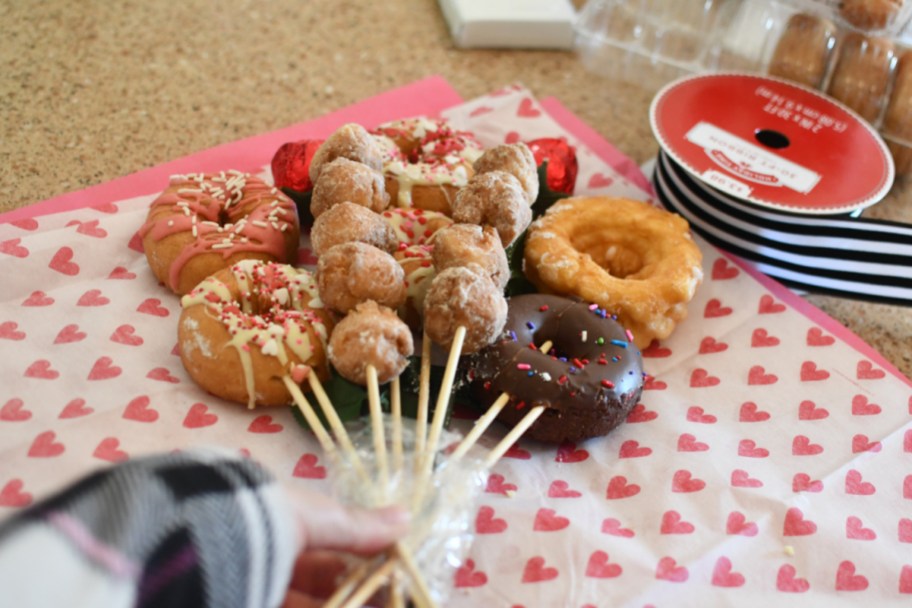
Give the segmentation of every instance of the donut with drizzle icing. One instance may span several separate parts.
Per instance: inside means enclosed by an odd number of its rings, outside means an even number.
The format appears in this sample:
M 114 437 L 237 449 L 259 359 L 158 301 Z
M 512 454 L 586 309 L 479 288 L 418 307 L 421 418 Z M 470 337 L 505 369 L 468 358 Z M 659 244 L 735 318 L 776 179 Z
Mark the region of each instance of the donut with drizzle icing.
M 471 133 L 455 129 L 444 120 L 419 117 L 386 123 L 378 127 L 372 132 L 383 149 L 383 168 L 386 189 L 394 206 L 424 209 L 450 214 L 451 204 L 458 190 L 466 185 L 474 174 L 473 163 L 483 154 L 483 148 Z
M 441 229 L 453 225 L 453 220 L 442 213 L 423 209 L 390 207 L 380 214 L 382 218 L 393 231 L 397 244 L 393 254 L 405 273 L 406 291 L 406 303 L 398 308 L 398 313 L 412 328 L 420 327 L 419 311 L 423 310 L 423 304 L 427 289 L 436 274 L 432 259 L 432 237 Z
M 309 373 L 317 373 L 322 380 L 328 379 L 327 344 L 333 321 L 320 299 L 314 277 L 308 271 L 287 265 L 257 260 L 243 260 L 209 277 L 181 299 L 182 311 L 178 326 L 179 349 L 182 363 L 193 380 L 210 393 L 231 401 L 246 403 L 248 407 L 285 405 L 292 401 L 283 380 L 286 374 L 300 385 Z
M 578 441 L 606 434 L 623 422 L 640 397 L 643 385 L 642 358 L 630 335 L 603 309 L 580 301 L 553 295 L 529 294 L 511 297 L 508 301 L 508 313 L 503 336 L 470 358 L 468 376 L 475 394 L 486 408 L 505 391 L 511 397 L 498 418 L 509 425 L 514 425 L 534 406 L 545 406 L 545 411 L 526 433 L 526 437 L 546 442 Z M 549 339 L 554 345 L 547 354 L 537 349 Z
M 289 262 L 295 259 L 299 244 L 300 230 L 295 204 L 286 195 L 257 177 L 237 171 L 230 171 L 217 174 L 172 175 L 168 188 L 152 202 L 146 221 L 139 232 L 149 264 L 157 279 L 178 295 L 186 294 L 206 277 L 243 259 L 257 259 L 276 262 Z

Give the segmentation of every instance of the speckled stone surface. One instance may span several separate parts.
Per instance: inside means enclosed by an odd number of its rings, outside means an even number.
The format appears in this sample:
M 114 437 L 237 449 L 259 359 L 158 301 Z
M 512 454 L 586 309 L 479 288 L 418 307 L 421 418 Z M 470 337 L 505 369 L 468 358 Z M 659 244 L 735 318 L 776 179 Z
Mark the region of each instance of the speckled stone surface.
M 100 183 L 210 147 L 301 122 L 378 93 L 433 74 L 441 74 L 467 100 L 511 82 L 521 82 L 539 97 L 554 96 L 634 160 L 644 162 L 657 152 L 647 118 L 653 91 L 588 73 L 573 52 L 460 50 L 454 47 L 435 0 L 397 0 L 389 3 L 364 0 L 237 0 L 129 1 L 0 0 L 0 212 Z M 912 310 L 811 295 L 810 301 L 849 327 L 907 375 L 912 375 Z M 886 200 L 867 212 L 869 216 L 912 222 L 912 188 L 899 184 Z

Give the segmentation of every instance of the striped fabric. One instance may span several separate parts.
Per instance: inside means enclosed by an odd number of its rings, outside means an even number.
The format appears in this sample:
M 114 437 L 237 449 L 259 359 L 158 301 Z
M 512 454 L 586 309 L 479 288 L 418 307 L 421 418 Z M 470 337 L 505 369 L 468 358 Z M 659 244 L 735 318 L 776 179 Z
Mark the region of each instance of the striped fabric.
M 857 219 L 847 216 L 809 216 L 774 210 L 741 201 L 696 180 L 663 151 L 660 151 L 653 176 L 653 184 L 659 199 L 666 208 L 681 215 L 689 221 L 693 230 L 715 246 L 754 262 L 760 271 L 796 289 L 884 303 L 912 305 L 912 225 L 871 219 Z
M 135 606 L 262 608 L 279 605 L 284 597 L 294 557 L 295 537 L 292 516 L 280 488 L 260 466 L 233 453 L 196 450 L 132 460 L 93 474 L 0 525 L 0 588 L 9 605 L 22 607 L 55 605 L 62 597 L 67 605 L 113 608 Z

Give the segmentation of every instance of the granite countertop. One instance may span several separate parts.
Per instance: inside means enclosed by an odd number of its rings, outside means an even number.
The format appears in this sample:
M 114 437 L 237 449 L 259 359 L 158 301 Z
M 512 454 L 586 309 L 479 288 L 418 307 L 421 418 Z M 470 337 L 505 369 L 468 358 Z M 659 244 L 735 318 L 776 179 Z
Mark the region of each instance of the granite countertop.
M 364 0 L 312 0 L 143 2 L 0 0 L 0 129 L 0 213 L 99 183 L 221 144 L 301 122 L 384 91 L 437 73 L 445 77 L 464 98 L 471 98 L 519 80 L 538 97 L 554 96 L 636 162 L 648 161 L 658 149 L 647 122 L 652 91 L 589 74 L 572 52 L 462 50 L 454 48 L 435 0 L 368 1 Z M 823 296 L 809 296 L 808 300 L 841 322 L 882 353 L 906 375 L 912 375 L 912 314 L 907 308 L 864 303 Z M 899 183 L 885 201 L 866 211 L 867 216 L 912 222 L 912 187 Z

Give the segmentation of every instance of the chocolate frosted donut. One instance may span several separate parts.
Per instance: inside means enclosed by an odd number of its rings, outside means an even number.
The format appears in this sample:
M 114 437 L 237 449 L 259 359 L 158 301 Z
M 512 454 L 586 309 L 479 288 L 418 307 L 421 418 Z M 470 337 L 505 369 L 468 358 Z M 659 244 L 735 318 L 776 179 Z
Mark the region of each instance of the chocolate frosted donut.
M 533 407 L 541 405 L 547 409 L 526 433 L 526 437 L 546 442 L 577 441 L 606 434 L 623 422 L 640 397 L 643 383 L 641 354 L 622 327 L 601 309 L 593 305 L 553 295 L 529 294 L 511 298 L 503 337 L 479 352 L 471 359 L 469 376 L 476 394 L 486 407 L 505 391 L 512 397 L 498 417 L 507 424 L 514 425 Z M 554 342 L 548 355 L 537 350 L 547 340 Z

